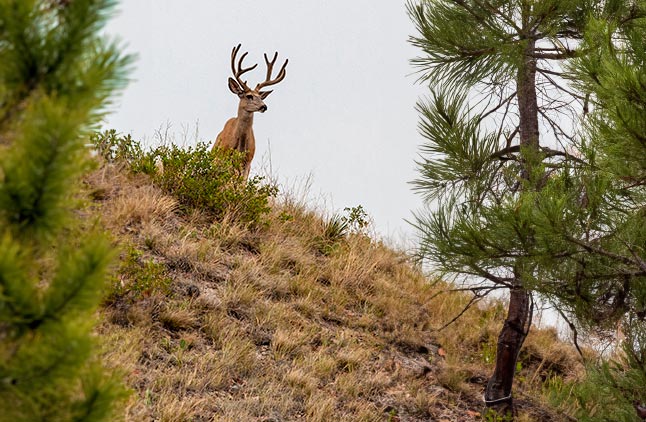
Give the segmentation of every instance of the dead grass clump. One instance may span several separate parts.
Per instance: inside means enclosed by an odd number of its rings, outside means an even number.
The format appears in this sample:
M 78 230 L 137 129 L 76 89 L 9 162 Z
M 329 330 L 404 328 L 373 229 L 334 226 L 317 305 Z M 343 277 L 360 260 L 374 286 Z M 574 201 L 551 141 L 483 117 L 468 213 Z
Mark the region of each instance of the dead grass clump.
M 162 254 L 173 242 L 174 238 L 167 228 L 155 221 L 148 221 L 142 223 L 140 234 L 140 236 L 143 240 L 143 244 L 145 248 L 155 253 Z
M 310 209 L 304 201 L 299 201 L 288 198 L 283 198 L 281 202 L 274 200 L 272 204 L 272 210 L 269 216 L 271 223 L 268 229 L 267 237 L 271 238 L 294 239 L 304 243 L 307 248 L 311 248 L 312 243 L 312 239 L 322 235 L 323 225 L 323 219 L 320 213 Z
M 328 278 L 333 286 L 341 288 L 339 290 L 351 294 L 358 298 L 365 297 L 374 291 L 374 287 L 373 282 L 376 271 L 379 266 L 379 260 L 380 256 L 375 257 L 373 254 L 374 250 L 370 243 L 357 237 L 352 237 L 345 246 L 342 252 L 334 254 L 328 262 Z
M 164 309 L 159 315 L 158 319 L 167 330 L 174 331 L 186 330 L 198 326 L 198 322 L 192 310 L 185 308 L 174 308 L 172 309 Z
M 238 320 L 227 315 L 223 310 L 220 310 L 215 312 L 210 312 L 204 316 L 204 321 L 202 325 L 201 330 L 212 345 L 213 349 L 222 349 L 232 333 L 245 333 L 245 326 Z
M 189 420 L 196 414 L 207 414 L 212 413 L 214 409 L 211 401 L 206 397 L 201 397 L 197 396 L 191 397 L 170 396 L 163 399 L 166 401 L 159 414 L 160 420 L 170 422 L 183 422 Z
M 322 348 L 307 355 L 303 356 L 300 362 L 294 362 L 296 363 L 323 384 L 331 382 L 338 371 L 339 366 L 336 358 L 333 353 L 330 353 L 330 350 L 326 348 Z
M 456 393 L 460 393 L 466 391 L 466 381 L 469 377 L 469 374 L 465 368 L 465 367 L 459 364 L 454 364 L 456 365 L 447 366 L 441 369 L 437 376 L 437 379 L 440 385 L 449 390 Z
M 108 228 L 115 232 L 138 229 L 143 224 L 155 223 L 161 225 L 173 224 L 176 220 L 175 214 L 179 206 L 175 199 L 162 193 L 160 189 L 152 186 L 148 177 L 144 175 L 127 175 L 116 164 L 106 164 L 96 171 L 87 176 L 85 181 L 88 188 L 90 197 L 101 199 L 94 205 L 99 207 L 102 219 Z
M 547 329 L 533 330 L 527 338 L 520 356 L 520 360 L 526 370 L 527 381 L 533 384 L 542 385 L 545 381 L 554 376 L 562 376 L 568 380 L 582 374 L 583 367 L 580 362 L 580 358 L 574 348 L 559 341 L 558 336 L 555 329 L 549 328 Z
M 295 326 L 288 328 L 279 328 L 273 333 L 271 341 L 271 349 L 276 360 L 279 361 L 287 359 L 293 359 L 301 356 L 305 353 L 309 351 L 308 345 L 317 343 L 318 336 L 313 326 Z
M 318 386 L 318 379 L 313 376 L 302 368 L 296 367 L 287 372 L 284 379 L 287 384 L 293 388 L 294 393 L 303 396 L 309 396 L 315 392 Z
M 340 370 L 344 372 L 352 372 L 356 370 L 372 358 L 372 351 L 370 348 L 366 348 L 364 344 L 358 342 L 342 348 L 338 353 L 336 357 L 337 359 L 337 364 Z
M 111 210 L 113 219 L 126 227 L 133 224 L 139 224 L 153 222 L 165 222 L 171 217 L 177 208 L 177 201 L 172 197 L 162 194 L 159 190 L 152 186 L 148 185 L 133 188 L 131 191 L 122 191 L 116 200 Z
M 333 420 L 338 420 L 338 416 L 335 415 L 336 401 L 334 397 L 323 391 L 318 391 L 307 399 L 305 407 L 306 411 L 305 415 L 307 420 L 313 422 L 327 422 Z
M 228 316 L 238 320 L 248 320 L 256 303 L 262 300 L 263 295 L 251 284 L 248 281 L 244 282 L 238 278 L 231 278 L 219 291 L 221 300 L 224 308 Z M 238 284 L 235 280 L 240 281 Z
M 115 163 L 109 163 L 101 161 L 98 169 L 88 174 L 84 178 L 85 187 L 88 191 L 87 196 L 91 199 L 95 201 L 95 205 L 107 200 L 112 200 L 124 186 L 128 186 L 132 184 L 130 179 L 131 175 L 126 171 L 125 166 Z
M 210 224 L 204 232 L 213 245 L 224 250 L 232 252 L 241 249 L 255 251 L 258 249 L 257 240 L 246 224 L 236 221 L 233 215 L 227 213 L 221 220 L 215 221 L 209 220 Z
M 227 340 L 223 343 L 222 347 L 216 357 L 217 372 L 225 372 L 226 378 L 235 382 L 242 382 L 243 378 L 253 372 L 256 364 L 256 349 L 254 344 L 246 337 L 237 336 L 236 333 L 229 333 Z
M 282 234 L 263 242 L 260 246 L 260 254 L 263 261 L 262 265 L 268 269 L 268 271 L 279 274 L 297 275 L 306 272 L 316 264 L 316 257 L 306 249 L 304 245 L 297 239 L 286 238 Z
M 383 368 L 379 368 L 374 372 L 369 372 L 362 377 L 363 381 L 361 385 L 362 387 L 360 394 L 361 397 L 370 398 L 374 398 L 378 400 L 379 396 L 383 395 L 383 392 L 388 390 L 392 386 L 393 382 L 394 376 Z

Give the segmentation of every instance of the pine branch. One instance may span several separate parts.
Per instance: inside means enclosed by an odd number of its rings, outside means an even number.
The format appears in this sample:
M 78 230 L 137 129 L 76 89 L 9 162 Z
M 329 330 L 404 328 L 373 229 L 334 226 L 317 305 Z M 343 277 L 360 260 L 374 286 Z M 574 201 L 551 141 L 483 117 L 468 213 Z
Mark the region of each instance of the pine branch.
M 501 108 L 504 106 L 508 108 L 508 104 L 516 97 L 518 91 L 514 91 L 514 92 L 504 99 L 499 102 L 496 106 L 490 109 L 478 117 L 477 122 L 479 124 L 485 119 L 492 114 L 496 112 Z
M 580 52 L 576 50 L 566 50 L 559 53 L 555 53 L 539 52 L 530 53 L 530 56 L 536 59 L 555 60 L 563 60 L 578 57 L 580 56 Z
M 554 308 L 568 325 L 572 331 L 573 335 L 573 343 L 580 357 L 583 358 L 584 356 L 578 342 L 578 330 L 574 324 L 567 316 L 561 308 L 555 305 Z
M 596 254 L 602 256 L 607 257 L 619 262 L 633 266 L 641 266 L 633 260 L 625 256 L 608 251 L 600 247 L 596 247 L 588 243 L 568 235 L 566 235 L 565 239 L 574 244 L 579 246 L 585 250 Z M 620 273 L 620 275 L 630 275 L 632 274 L 626 273 Z

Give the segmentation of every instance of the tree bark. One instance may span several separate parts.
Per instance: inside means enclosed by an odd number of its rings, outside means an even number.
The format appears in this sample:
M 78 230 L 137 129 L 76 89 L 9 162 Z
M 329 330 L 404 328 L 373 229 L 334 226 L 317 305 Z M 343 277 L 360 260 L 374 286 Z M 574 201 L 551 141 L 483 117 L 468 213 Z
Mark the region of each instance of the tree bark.
M 508 314 L 498 339 L 495 370 L 486 387 L 485 400 L 487 407 L 501 415 L 510 415 L 515 416 L 512 393 L 512 388 L 518 356 L 527 334 L 531 320 L 531 308 L 529 292 L 522 287 L 522 275 L 517 273 L 514 287 L 510 291 Z
M 519 260 L 514 269 L 514 279 L 510 293 L 508 313 L 498 339 L 495 370 L 487 385 L 485 393 L 485 403 L 489 409 L 502 416 L 506 415 L 515 416 L 512 394 L 512 388 L 518 356 L 525 339 L 531 323 L 531 302 L 529 292 L 524 288 L 523 275 L 527 270 Z M 521 173 L 521 178 L 528 182 L 532 179 L 532 166 L 539 152 L 538 108 L 536 90 L 536 75 L 535 40 L 528 35 L 523 60 L 519 68 L 517 78 L 517 93 L 519 112 L 519 130 L 521 157 L 523 162 Z M 531 239 L 526 239 L 525 245 L 531 245 Z M 528 27 L 527 22 L 523 22 L 524 29 Z M 529 184 L 526 185 L 520 189 L 526 189 Z

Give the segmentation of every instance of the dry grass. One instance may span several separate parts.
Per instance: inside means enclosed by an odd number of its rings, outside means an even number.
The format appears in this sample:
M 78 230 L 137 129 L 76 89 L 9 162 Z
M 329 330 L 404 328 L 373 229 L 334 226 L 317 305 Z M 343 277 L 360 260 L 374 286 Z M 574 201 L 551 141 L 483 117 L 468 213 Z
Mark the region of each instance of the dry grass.
M 366 236 L 350 235 L 325 254 L 316 246 L 325 229 L 321 216 L 292 201 L 274 204 L 269 224 L 252 232 L 230 220 L 215 222 L 198 213 L 185 217 L 178 213 L 176 202 L 158 191 L 144 178 L 127 177 L 118 168 L 103 167 L 88 179 L 89 191 L 94 193 L 94 208 L 119 244 L 137 248 L 145 258 L 161 263 L 172 280 L 170 293 L 148 292 L 136 300 L 118 300 L 102 309 L 103 321 L 98 333 L 105 339 L 105 359 L 122 373 L 134 392 L 124 418 L 129 421 L 422 421 L 433 420 L 460 421 L 478 420 L 484 381 L 492 369 L 490 346 L 494 346 L 504 311 L 496 304 L 467 312 L 459 321 L 440 333 L 435 330 L 457 314 L 468 298 L 458 295 L 436 295 L 447 286 L 440 282 L 432 283 L 405 256 Z M 578 364 L 573 352 L 548 331 L 535 333 L 526 341 L 519 387 L 527 421 L 540 414 L 540 420 L 558 420 L 540 399 L 541 382 L 550 374 L 568 375 Z

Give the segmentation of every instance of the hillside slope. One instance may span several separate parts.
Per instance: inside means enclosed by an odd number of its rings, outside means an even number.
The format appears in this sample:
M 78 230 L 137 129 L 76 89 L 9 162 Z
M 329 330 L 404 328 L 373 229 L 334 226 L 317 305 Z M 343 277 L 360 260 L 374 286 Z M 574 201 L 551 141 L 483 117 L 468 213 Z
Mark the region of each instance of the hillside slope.
M 446 286 L 440 282 L 433 283 L 402 254 L 362 234 L 350 233 L 330 239 L 324 218 L 291 199 L 276 200 L 266 222 L 252 230 L 229 219 L 215 221 L 204 212 L 182 213 L 175 199 L 162 193 L 145 175 L 133 175 L 114 164 L 104 164 L 86 179 L 86 190 L 91 202 L 86 213 L 93 225 L 97 216 L 121 252 L 108 299 L 102 308 L 99 334 L 103 340 L 107 364 L 123 372 L 126 382 L 133 390 L 125 419 L 129 421 L 430 421 L 480 421 L 483 387 L 492 366 L 497 334 L 505 310 L 498 304 L 469 311 L 458 322 L 441 331 L 435 330 L 459 313 L 469 297 L 457 294 L 439 294 Z M 570 377 L 580 368 L 570 347 L 558 342 L 553 330 L 534 332 L 526 342 L 519 369 L 517 396 L 522 420 L 564 420 L 540 397 L 542 384 L 551 377 Z

